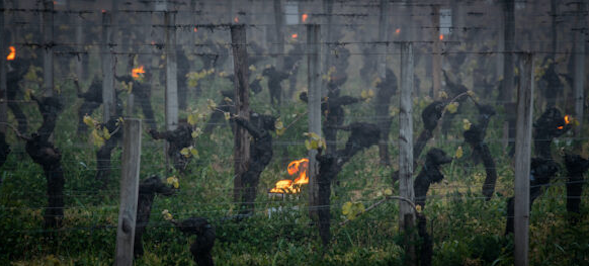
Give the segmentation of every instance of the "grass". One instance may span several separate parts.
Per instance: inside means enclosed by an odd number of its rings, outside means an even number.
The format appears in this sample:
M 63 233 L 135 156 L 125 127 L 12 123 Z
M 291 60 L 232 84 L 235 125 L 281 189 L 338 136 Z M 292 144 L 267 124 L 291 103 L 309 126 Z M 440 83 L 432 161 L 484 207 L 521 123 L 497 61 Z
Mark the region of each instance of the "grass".
M 194 265 L 188 247 L 195 237 L 182 234 L 159 214 L 167 208 L 177 220 L 194 216 L 207 217 L 216 227 L 217 239 L 213 252 L 215 263 L 221 265 L 402 265 L 404 258 L 403 237 L 398 230 L 398 203 L 391 201 L 343 226 L 337 225 L 346 218 L 341 215 L 341 206 L 348 201 L 362 202 L 366 206 L 380 200 L 378 192 L 391 187 L 391 173 L 397 167 L 387 168 L 378 165 L 378 149 L 374 147 L 358 155 L 345 166 L 339 177 L 340 185 L 334 188 L 332 199 L 332 244 L 326 248 L 321 245 L 317 229 L 309 218 L 304 190 L 300 197 L 281 201 L 268 198 L 265 192 L 278 180 L 287 178 L 286 168 L 281 159 L 283 146 L 277 146 L 284 141 L 301 145 L 286 145 L 290 160 L 304 158 L 306 151 L 302 143 L 307 121 L 304 117 L 278 139 L 273 161 L 262 174 L 256 205 L 257 215 L 240 223 L 224 220 L 235 213 L 236 204 L 232 203 L 232 135 L 228 127 L 216 128 L 213 134 L 200 136 L 195 145 L 201 157 L 191 161 L 188 174 L 180 176 L 180 191 L 173 197 L 156 197 L 149 226 L 144 238 L 145 256 L 135 261 L 137 265 Z M 13 146 L 13 152 L 2 168 L 0 197 L 0 265 L 113 265 L 117 224 L 121 149 L 117 148 L 113 154 L 113 169 L 110 184 L 106 190 L 95 190 L 95 150 L 87 136 L 75 136 L 77 102 L 72 85 L 65 83 L 61 86 L 65 102 L 71 103 L 59 118 L 54 139 L 63 154 L 62 161 L 66 175 L 65 196 L 65 218 L 61 229 L 49 230 L 42 227 L 42 208 L 46 203 L 43 170 L 24 153 L 24 145 L 9 134 L 9 141 Z M 511 237 L 503 236 L 506 211 L 505 200 L 513 194 L 513 174 L 510 158 L 504 155 L 501 145 L 500 117 L 492 120 L 487 138 L 497 164 L 499 177 L 496 194 L 489 202 L 480 197 L 485 168 L 471 165 L 466 156 L 442 168 L 447 179 L 431 187 L 425 212 L 428 218 L 428 227 L 434 239 L 434 265 L 509 265 L 513 263 Z M 533 206 L 530 222 L 530 261 L 532 265 L 585 265 L 589 263 L 589 228 L 582 222 L 574 226 L 567 223 L 565 206 L 566 194 L 563 184 L 563 172 L 558 179 Z M 144 133 L 142 139 L 141 178 L 156 174 L 165 177 L 163 143 L 154 141 Z M 462 116 L 458 116 L 454 130 L 445 137 L 437 137 L 428 145 L 439 147 L 452 154 L 461 144 L 466 152 L 470 149 L 462 143 L 461 130 Z M 373 113 L 371 104 L 358 104 L 347 109 L 346 123 L 369 116 Z M 304 114 L 305 106 L 300 103 L 290 103 L 279 109 L 286 126 L 295 119 L 291 114 Z M 190 104 L 193 110 L 206 105 L 206 98 L 219 99 L 216 90 L 204 90 L 198 100 Z M 29 130 L 39 127 L 41 118 L 33 104 L 24 108 L 30 120 Z M 251 99 L 256 110 L 269 110 L 267 90 Z M 203 80 L 203 87 L 231 88 L 223 79 Z M 153 95 L 154 110 L 163 110 L 163 94 L 160 88 Z M 398 151 L 394 144 L 398 123 L 395 119 L 391 139 L 391 157 L 397 159 Z M 414 112 L 414 121 L 420 121 L 419 113 L 428 101 L 418 98 Z M 584 200 L 581 211 L 585 218 L 589 210 L 589 205 Z M 163 125 L 163 112 L 158 112 L 156 119 L 159 125 Z M 570 149 L 566 142 L 560 142 L 555 149 Z M 279 208 L 283 211 L 269 214 L 268 210 Z M 339 134 L 343 143 L 348 134 Z M 416 122 L 416 135 L 422 125 Z M 345 90 L 343 94 L 355 94 Z M 465 106 L 467 113 L 473 110 Z

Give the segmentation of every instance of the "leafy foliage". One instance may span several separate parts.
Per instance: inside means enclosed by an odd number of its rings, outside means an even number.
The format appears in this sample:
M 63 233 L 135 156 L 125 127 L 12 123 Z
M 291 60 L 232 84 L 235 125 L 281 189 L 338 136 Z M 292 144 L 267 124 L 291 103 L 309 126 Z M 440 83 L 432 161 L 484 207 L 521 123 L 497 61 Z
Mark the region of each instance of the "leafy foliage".
M 446 107 L 446 109 L 448 112 L 453 114 L 457 112 L 459 104 L 458 102 L 453 102 L 449 104 Z
M 262 192 L 256 201 L 259 211 L 251 218 L 238 223 L 226 220 L 237 212 L 227 191 L 233 186 L 232 159 L 231 130 L 220 128 L 210 135 L 202 135 L 198 129 L 210 113 L 206 99 L 215 97 L 215 92 L 204 91 L 203 96 L 193 102 L 186 118 L 195 129 L 192 137 L 197 138 L 192 148 L 200 153 L 198 159 L 188 165 L 189 176 L 165 180 L 182 191 L 172 198 L 156 197 L 149 226 L 144 238 L 146 255 L 136 261 L 136 265 L 192 265 L 188 247 L 194 238 L 180 233 L 166 219 L 182 219 L 192 216 L 209 217 L 216 229 L 218 239 L 212 252 L 218 265 L 399 265 L 403 263 L 402 235 L 398 234 L 398 204 L 386 203 L 358 217 L 363 208 L 395 192 L 390 179 L 393 168 L 379 166 L 377 148 L 370 149 L 347 164 L 337 178 L 341 185 L 334 187 L 332 214 L 334 225 L 348 218 L 356 220 L 343 226 L 333 226 L 333 245 L 323 250 L 309 218 L 304 186 L 301 196 L 278 201 L 268 199 Z M 75 105 L 70 105 L 58 119 L 55 142 L 62 152 L 66 174 L 64 230 L 54 231 L 43 229 L 41 206 L 46 206 L 44 178 L 40 167 L 32 163 L 31 158 L 18 156 L 18 146 L 0 171 L 0 259 L 2 265 L 47 265 L 58 262 L 65 265 L 113 265 L 118 211 L 118 183 L 114 182 L 105 192 L 95 191 L 95 145 L 85 142 L 92 134 L 76 137 L 75 132 Z M 434 265 L 513 265 L 512 237 L 503 235 L 505 219 L 505 198 L 513 194 L 513 171 L 509 165 L 511 160 L 498 142 L 489 142 L 491 152 L 496 159 L 499 178 L 496 195 L 489 201 L 481 200 L 479 188 L 484 178 L 483 166 L 465 165 L 458 160 L 443 169 L 448 181 L 432 185 L 427 207 L 421 211 L 429 218 L 428 228 L 434 239 Z M 589 228 L 584 224 L 573 226 L 566 223 L 564 186 L 554 185 L 534 204 L 530 218 L 530 262 L 534 265 L 584 265 L 589 255 Z M 282 121 L 288 127 L 281 139 L 306 144 L 286 146 L 290 157 L 300 158 L 307 153 L 306 148 L 324 148 L 324 141 L 317 135 L 306 134 L 307 117 L 294 116 L 305 112 L 306 106 L 299 103 L 274 108 L 268 104 L 267 95 L 262 93 L 252 99 L 252 105 L 281 114 Z M 141 175 L 154 174 L 165 176 L 164 153 L 151 138 L 143 137 Z M 459 152 L 468 153 L 460 147 L 464 118 L 473 120 L 471 115 L 455 120 L 453 130 L 434 144 L 459 158 Z M 276 159 L 262 174 L 259 189 L 272 188 L 279 176 L 286 176 L 285 167 Z M 371 106 L 359 105 L 346 108 L 347 123 L 372 112 Z M 199 84 L 213 88 L 231 87 L 226 80 L 200 78 Z M 496 121 L 492 121 L 486 138 L 496 140 L 501 138 L 502 128 Z M 430 99 L 416 99 L 413 121 L 420 121 L 419 113 Z M 32 128 L 36 128 L 41 120 L 36 109 L 24 109 L 32 119 Z M 113 150 L 113 169 L 120 169 L 121 150 Z M 154 109 L 162 108 L 162 95 L 154 95 Z M 71 86 L 63 85 L 64 95 L 75 95 L 75 89 Z M 99 122 L 90 116 L 84 120 L 94 129 Z M 570 147 L 565 140 L 554 144 L 558 150 Z M 95 134 L 106 140 L 107 135 L 101 127 Z M 583 200 L 582 213 L 586 214 L 589 210 L 587 203 Z M 163 115 L 157 114 L 156 121 L 163 124 Z M 391 145 L 391 155 L 398 152 L 396 145 Z M 113 171 L 113 180 L 120 177 L 119 171 Z M 397 120 L 393 120 L 392 128 L 398 128 Z M 342 133 L 339 140 L 347 138 L 346 133 Z M 471 110 L 467 103 L 461 109 Z M 14 136 L 9 136 L 14 144 Z
M 94 119 L 88 115 L 84 115 L 83 122 L 91 128 L 92 128 L 91 135 L 92 140 L 94 145 L 99 148 L 105 144 L 105 141 L 110 139 L 112 132 L 109 132 L 108 128 L 98 121 Z M 123 118 L 119 117 L 117 120 L 117 129 L 121 127 L 124 122 Z
M 342 214 L 348 218 L 346 219 L 352 220 L 356 218 L 357 216 L 365 211 L 365 209 L 364 205 L 360 202 L 354 202 L 356 203 L 350 202 L 346 202 L 342 207 Z
M 307 140 L 305 140 L 305 146 L 308 150 L 312 150 L 312 149 L 316 150 L 320 148 L 325 149 L 326 149 L 326 144 L 325 139 L 321 137 L 317 134 L 313 132 L 309 132 L 311 133 L 304 133 L 304 136 L 307 136 Z

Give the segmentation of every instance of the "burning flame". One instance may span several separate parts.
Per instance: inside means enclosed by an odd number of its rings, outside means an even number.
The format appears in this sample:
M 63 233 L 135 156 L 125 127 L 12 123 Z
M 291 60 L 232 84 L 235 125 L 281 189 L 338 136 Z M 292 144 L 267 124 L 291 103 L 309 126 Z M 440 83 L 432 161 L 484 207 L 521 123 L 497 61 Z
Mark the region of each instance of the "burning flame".
M 309 184 L 309 179 L 307 173 L 308 165 L 309 161 L 306 157 L 302 159 L 293 161 L 288 165 L 287 170 L 288 174 L 292 176 L 298 173 L 298 176 L 293 181 L 288 179 L 278 181 L 275 186 L 275 188 L 273 188 L 268 192 L 273 193 L 278 193 L 295 194 L 300 192 L 300 187 L 305 184 Z
M 14 60 L 16 56 L 16 51 L 14 46 L 10 46 L 9 49 L 10 49 L 10 53 L 7 57 L 6 59 L 9 61 Z
M 304 159 L 297 160 L 290 163 L 289 164 L 287 168 L 289 175 L 293 175 L 298 172 L 299 176 L 294 180 L 294 183 L 300 185 L 307 184 L 309 183 L 309 179 L 307 175 L 307 172 L 309 160 L 306 158 L 302 158 Z
M 193 33 L 194 31 L 195 33 L 198 31 L 197 27 L 194 27 L 193 29 Z
M 290 36 L 294 39 L 298 38 L 298 34 L 296 33 L 295 33 Z
M 239 20 L 237 16 L 234 18 L 234 22 L 237 23 L 239 22 Z
M 305 12 L 303 15 L 302 13 L 301 19 L 302 17 L 302 22 L 306 22 L 306 21 L 308 17 L 308 16 Z
M 398 35 L 400 34 L 401 30 L 402 29 L 398 28 L 395 30 L 395 34 Z
M 442 34 L 439 35 L 439 40 L 442 41 L 444 40 L 444 35 Z
M 145 72 L 144 67 L 142 64 L 141 66 L 137 68 L 133 68 L 132 71 L 132 77 L 135 78 L 135 79 L 140 78 L 140 74 L 144 74 Z
M 570 115 L 565 115 L 564 118 L 565 125 L 567 125 L 571 123 L 573 119 L 572 118 Z M 564 126 L 559 126 L 556 128 L 560 130 L 564 129 Z

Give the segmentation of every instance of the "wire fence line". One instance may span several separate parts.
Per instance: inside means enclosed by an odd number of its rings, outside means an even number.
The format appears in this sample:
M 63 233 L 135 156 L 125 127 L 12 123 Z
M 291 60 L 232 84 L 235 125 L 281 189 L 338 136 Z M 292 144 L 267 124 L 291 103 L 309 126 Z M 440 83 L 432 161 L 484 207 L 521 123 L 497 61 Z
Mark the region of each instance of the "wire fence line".
M 196 215 L 206 215 L 213 218 L 222 219 L 226 214 L 233 210 L 230 205 L 239 204 L 231 199 L 232 188 L 204 187 L 183 189 L 177 190 L 177 195 L 185 198 L 195 196 L 181 202 L 174 207 L 184 210 L 190 207 L 198 211 L 180 211 L 173 214 L 179 216 Z M 76 56 L 82 53 L 101 55 L 107 54 L 122 55 L 156 55 L 159 50 L 163 51 L 165 44 L 159 43 L 151 43 L 142 40 L 136 43 L 129 43 L 130 48 L 154 47 L 152 52 L 139 51 L 135 52 L 115 51 L 124 44 L 117 42 L 105 43 L 101 41 L 85 43 L 59 42 L 15 42 L 17 46 L 28 47 L 42 49 L 50 47 L 57 50 L 54 54 L 60 56 Z M 86 217 L 93 219 L 101 219 L 107 217 L 115 217 L 119 206 L 111 202 L 97 206 L 90 203 L 94 200 L 99 201 L 105 197 L 111 198 L 119 194 L 119 190 L 90 191 L 92 190 L 65 189 L 63 198 L 70 201 L 66 207 L 66 220 L 74 220 L 67 218 Z M 476 195 L 482 186 L 471 180 L 465 181 L 469 184 L 455 184 L 462 181 L 459 176 L 446 175 L 449 184 L 432 185 L 427 202 L 460 199 L 470 202 L 484 202 L 485 197 Z M 449 49 L 438 53 L 428 50 L 429 45 L 439 42 L 425 39 L 413 41 L 424 48 L 415 54 L 451 56 L 460 55 L 476 55 L 487 58 L 498 55 L 515 53 L 519 50 L 507 51 L 493 48 L 488 51 L 457 51 L 452 49 L 467 43 L 462 41 L 442 41 L 441 45 Z M 334 188 L 336 193 L 342 192 L 351 197 L 358 198 L 357 202 L 368 203 L 373 203 L 376 199 L 367 199 L 356 194 L 375 194 L 384 189 L 390 189 L 392 185 L 372 186 L 365 186 L 353 184 Z M 11 232 L 15 234 L 26 233 L 63 232 L 77 230 L 111 230 L 116 228 L 116 224 L 91 220 L 97 226 L 67 226 L 61 229 L 23 230 L 15 230 Z M 326 41 L 315 44 L 331 47 L 361 48 L 366 47 L 387 46 L 399 43 L 398 41 L 340 41 L 336 42 Z M 264 195 L 257 197 L 262 199 L 255 202 L 259 207 L 256 214 L 268 212 L 277 205 L 293 205 L 297 207 L 304 206 L 300 195 L 298 199 L 281 201 L 269 198 Z M 76 170 L 78 177 L 91 174 L 99 170 L 105 170 L 87 166 L 97 161 L 88 156 L 87 160 L 76 160 L 68 159 L 60 161 L 71 169 L 74 164 L 80 169 Z M 226 30 L 232 24 L 195 24 L 178 24 L 173 26 L 189 31 L 196 27 L 202 29 Z M 106 45 L 114 46 L 115 52 L 90 51 L 86 52 L 72 51 L 60 51 L 59 49 L 66 46 L 92 48 Z M 40 197 L 46 194 L 38 192 L 16 191 L 1 194 L 0 198 L 11 198 L 15 200 L 21 197 Z M 38 202 L 27 206 L 1 206 L 0 210 L 7 211 L 18 211 L 22 210 L 35 211 L 47 209 L 47 206 L 38 206 Z M 232 56 L 229 50 L 231 46 L 236 44 L 223 41 L 218 44 L 225 49 L 226 53 L 186 53 L 191 56 Z M 354 113 L 346 116 L 347 121 L 361 120 L 366 121 L 377 121 L 384 117 Z M 293 55 L 306 57 L 307 53 L 299 53 L 251 52 L 250 56 L 268 57 Z M 339 208 L 350 199 L 341 198 L 333 199 L 330 204 L 310 207 L 316 209 Z M 567 185 L 585 183 L 580 181 L 565 181 L 563 174 L 548 185 L 560 189 Z M 543 195 L 539 200 L 587 199 L 589 196 Z M 112 23 L 107 25 L 112 27 L 133 26 L 143 26 L 147 29 L 164 29 L 169 26 L 161 24 L 149 25 Z M 288 146 L 303 147 L 305 142 L 295 140 L 278 140 L 273 143 L 274 147 Z M 383 53 L 375 51 L 364 53 L 352 51 L 350 56 L 379 56 L 388 55 L 393 56 L 401 54 L 395 51 Z M 586 53 L 566 52 L 559 51 L 555 53 L 541 48 L 533 53 L 544 55 L 586 55 Z M 333 23 L 328 26 L 352 28 L 377 25 L 372 23 Z M 233 162 L 230 160 L 197 159 L 191 162 L 191 166 L 205 166 L 215 162 Z M 451 145 L 464 145 L 464 141 L 460 138 L 445 140 L 437 138 L 429 143 L 435 146 L 441 142 L 445 142 Z M 459 162 L 452 166 L 459 168 L 460 173 L 483 169 L 479 166 L 472 166 L 463 164 Z M 522 38 L 515 41 L 528 44 L 541 45 L 553 44 L 550 40 L 526 40 Z M 454 27 L 467 31 L 489 31 L 498 30 L 498 27 Z M 19 171 L 19 175 L 36 173 L 40 175 L 40 171 L 33 169 L 18 169 L 12 165 L 3 169 Z M 156 220 L 151 222 L 149 227 L 173 228 L 171 223 Z M 451 122 L 456 123 L 465 118 L 474 119 L 475 115 L 471 113 L 457 115 L 451 118 Z M 368 174 L 361 177 L 370 180 L 378 179 L 385 180 L 390 178 L 390 174 L 375 175 Z M 252 29 L 267 28 L 274 25 L 267 23 L 251 23 L 246 25 Z M 571 137 L 561 137 L 560 141 L 587 141 L 588 137 L 581 136 Z M 436 30 L 441 27 L 421 26 L 416 26 L 402 29 L 423 30 Z M 146 152 L 164 152 L 157 145 L 147 144 Z M 163 99 L 135 99 L 136 103 L 156 102 L 161 104 Z M 496 186 L 496 190 L 514 190 L 510 184 L 501 184 Z M 75 140 L 72 145 L 66 144 L 63 148 L 88 147 Z M 163 206 L 161 202 L 156 204 L 152 210 L 152 215 L 157 215 Z M 150 166 L 161 169 L 166 167 L 162 159 Z M 289 41 L 264 42 L 268 45 L 276 45 L 280 44 L 291 45 Z M 495 132 L 501 132 L 501 125 L 492 125 L 487 130 Z M 505 138 L 487 138 L 486 143 L 495 143 L 505 140 Z M 491 214 L 482 212 L 475 212 L 473 216 L 489 218 Z M 69 214 L 70 211 L 89 211 L 89 215 Z M 194 47 L 206 49 L 215 47 L 210 45 L 195 44 Z M 80 200 L 91 202 L 84 206 L 79 206 L 80 202 L 74 202 L 81 198 L 87 198 Z M 15 100 L 10 103 L 30 104 L 32 101 Z M 10 175 L 3 180 L 14 182 L 11 178 L 18 178 L 18 175 Z M 217 145 L 211 142 L 197 144 L 206 147 Z M 252 104 L 251 108 L 268 107 L 264 104 Z M 500 200 L 504 200 L 504 196 L 492 198 L 493 204 Z M 336 14 L 333 16 L 361 16 L 358 14 Z M 578 28 L 566 32 L 580 31 L 585 33 L 587 28 Z M 501 105 L 502 101 L 485 99 L 491 103 Z M 114 161 L 115 166 L 111 166 L 107 170 L 121 170 Z M 207 190 L 207 195 L 205 199 L 200 198 L 202 190 Z M 364 217 L 368 222 L 377 221 L 377 218 Z M 197 182 L 199 177 L 197 173 L 195 177 L 187 177 Z M 34 123 L 42 122 L 37 118 L 28 121 Z M 286 222 L 280 224 L 286 226 L 298 224 Z M 15 155 L 25 155 L 21 148 Z M 39 25 L 34 22 L 16 25 Z M 347 181 L 353 177 L 346 176 L 340 179 Z M 99 23 L 83 25 L 98 27 Z M 557 42 L 563 44 L 568 43 L 564 39 Z M 181 72 L 192 68 L 179 68 Z M 339 140 L 338 145 L 342 146 L 344 142 Z M 286 103 L 293 103 L 293 100 L 287 100 Z M 496 166 L 495 170 L 504 169 Z M 329 24 L 321 23 L 323 27 Z M 542 25 L 549 24 L 542 21 Z M 72 96 L 67 99 L 76 99 Z M 229 179 L 231 174 L 226 174 Z M 333 225 L 338 221 L 332 221 Z M 77 180 L 78 183 L 85 182 Z M 81 15 L 81 13 L 71 13 Z M 185 14 L 194 14 L 189 12 Z

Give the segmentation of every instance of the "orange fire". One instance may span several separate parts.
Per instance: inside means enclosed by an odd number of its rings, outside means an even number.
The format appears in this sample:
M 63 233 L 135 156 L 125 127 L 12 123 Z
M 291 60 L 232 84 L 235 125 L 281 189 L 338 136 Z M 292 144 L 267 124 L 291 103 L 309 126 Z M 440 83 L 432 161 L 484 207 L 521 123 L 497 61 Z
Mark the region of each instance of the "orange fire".
M 144 74 L 145 72 L 144 67 L 142 64 L 141 66 L 137 68 L 133 68 L 132 71 L 132 77 L 135 78 L 135 79 L 140 78 L 140 74 Z
M 309 184 L 309 179 L 307 173 L 309 160 L 306 158 L 301 159 L 293 161 L 288 165 L 287 170 L 288 174 L 292 176 L 298 173 L 298 176 L 293 181 L 289 179 L 281 180 L 276 183 L 275 188 L 273 188 L 268 192 L 272 193 L 276 193 L 295 194 L 300 192 L 300 187 L 305 184 Z
M 235 23 L 238 23 L 239 21 L 238 17 L 235 17 L 234 20 Z
M 565 125 L 567 125 L 571 123 L 572 121 L 572 117 L 569 115 L 565 115 L 564 117 Z M 559 126 L 556 128 L 560 130 L 564 129 L 564 126 Z
M 439 35 L 439 40 L 442 41 L 444 40 L 444 35 L 442 34 Z
M 302 13 L 301 19 L 302 17 L 302 22 L 306 22 L 306 21 L 308 17 L 308 16 L 305 12 L 303 15 Z
M 195 33 L 198 31 L 197 27 L 194 27 L 193 29 L 193 33 L 194 31 Z
M 567 125 L 571 123 L 572 121 L 572 117 L 569 115 L 565 115 L 564 120 L 565 120 L 565 124 L 567 124 Z
M 9 49 L 10 49 L 10 53 L 7 57 L 6 59 L 9 61 L 11 61 L 15 59 L 16 55 L 16 50 L 14 46 L 10 46 Z
M 400 34 L 401 30 L 402 29 L 398 28 L 395 30 L 395 34 L 398 35 Z
M 296 33 L 295 33 L 290 36 L 294 39 L 298 38 L 298 34 Z

